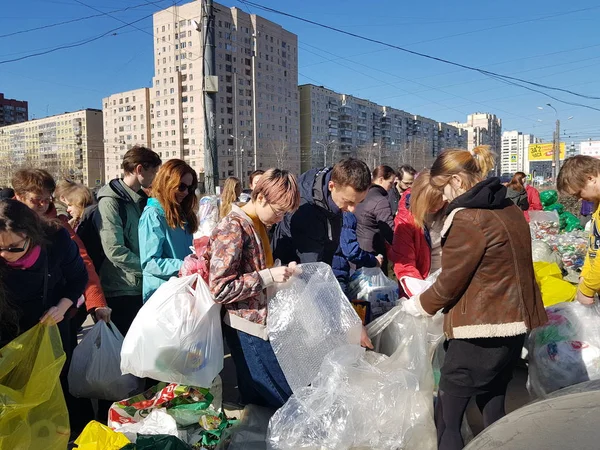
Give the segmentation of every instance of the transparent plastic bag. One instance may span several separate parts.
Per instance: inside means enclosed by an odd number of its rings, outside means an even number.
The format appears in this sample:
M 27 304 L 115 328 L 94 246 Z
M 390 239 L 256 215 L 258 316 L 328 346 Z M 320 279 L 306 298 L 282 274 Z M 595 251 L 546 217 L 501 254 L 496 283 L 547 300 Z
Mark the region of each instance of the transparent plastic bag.
M 399 297 L 399 290 L 397 282 L 389 279 L 380 268 L 361 268 L 353 273 L 349 280 L 348 291 L 348 297 L 354 300 L 361 300 L 371 302 L 371 311 L 374 317 L 379 316 L 388 311 L 396 305 Z
M 531 331 L 528 340 L 529 373 L 528 386 L 530 393 L 536 396 L 541 397 L 562 388 L 586 381 L 600 379 L 600 309 L 598 305 L 587 306 L 574 302 L 572 303 L 563 303 L 547 308 L 548 323 Z
M 269 302 L 268 335 L 275 354 L 288 383 L 294 392 L 310 384 L 316 375 L 326 355 L 332 350 L 346 344 L 359 344 L 362 324 L 358 316 L 339 286 L 330 266 L 323 263 L 300 264 L 301 272 L 278 290 Z
M 210 387 L 215 378 L 223 368 L 223 342 L 221 328 L 220 305 L 215 303 L 205 282 L 197 274 L 188 277 L 172 278 L 161 286 L 142 307 L 135 318 L 123 343 L 121 354 L 121 372 L 168 382 L 201 387 Z
M 275 413 L 269 425 L 268 444 L 272 449 L 348 449 L 352 448 L 426 450 L 437 448 L 435 428 L 433 420 L 433 398 L 434 382 L 431 362 L 434 350 L 441 340 L 443 316 L 439 314 L 432 318 L 414 317 L 402 311 L 400 305 L 368 325 L 367 331 L 379 353 L 366 351 L 358 346 L 349 345 L 337 348 L 328 354 L 311 386 L 297 390 L 285 405 Z
M 201 198 L 199 202 L 199 208 L 198 212 L 199 226 L 197 232 L 193 234 L 194 239 L 198 239 L 202 237 L 210 237 L 219 220 L 219 200 L 217 196 L 208 195 Z
M 70 434 L 68 413 L 59 377 L 66 359 L 57 325 L 38 324 L 9 343 L 0 350 L 0 449 L 29 449 L 64 450 L 67 446 Z
M 121 349 L 124 338 L 112 322 L 109 327 L 104 321 L 98 321 L 74 350 L 68 376 L 69 391 L 74 397 L 92 398 L 115 401 L 130 397 L 144 390 L 144 381 L 132 375 L 122 375 L 120 366 L 121 360 Z

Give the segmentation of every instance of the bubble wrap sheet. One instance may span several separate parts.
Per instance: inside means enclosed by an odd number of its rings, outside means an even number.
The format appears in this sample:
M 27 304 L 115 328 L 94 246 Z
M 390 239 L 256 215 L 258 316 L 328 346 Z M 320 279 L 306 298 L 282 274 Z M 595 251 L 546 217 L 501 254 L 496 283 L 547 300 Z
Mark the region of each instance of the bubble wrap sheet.
M 316 376 L 325 357 L 330 351 L 347 344 L 359 344 L 362 325 L 359 318 L 341 289 L 330 267 L 324 263 L 301 264 L 302 273 L 294 277 L 275 293 L 269 302 L 268 333 L 270 341 L 278 361 L 293 392 L 309 385 Z

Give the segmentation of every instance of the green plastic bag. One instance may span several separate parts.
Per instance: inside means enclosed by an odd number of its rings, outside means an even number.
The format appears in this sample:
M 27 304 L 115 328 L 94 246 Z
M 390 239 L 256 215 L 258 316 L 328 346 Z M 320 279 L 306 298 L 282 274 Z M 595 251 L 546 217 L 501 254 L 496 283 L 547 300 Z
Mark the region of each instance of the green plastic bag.
M 128 444 L 121 450 L 191 450 L 192 448 L 176 437 L 169 435 L 138 435 L 137 439 L 135 444 Z
M 553 204 L 557 202 L 558 200 L 558 194 L 556 190 L 548 190 L 540 193 L 540 199 L 542 203 L 543 206 L 548 206 Z
M 570 232 L 576 230 L 582 230 L 583 228 L 581 225 L 580 220 L 570 212 L 565 212 L 560 215 L 560 230 L 563 231 Z
M 57 325 L 38 324 L 12 341 L 0 350 L 0 449 L 27 449 L 66 450 L 70 434 L 68 413 L 59 377 L 66 358 Z
M 559 215 L 563 213 L 564 211 L 564 205 L 560 203 L 553 203 L 553 204 L 543 207 L 544 211 L 556 211 Z

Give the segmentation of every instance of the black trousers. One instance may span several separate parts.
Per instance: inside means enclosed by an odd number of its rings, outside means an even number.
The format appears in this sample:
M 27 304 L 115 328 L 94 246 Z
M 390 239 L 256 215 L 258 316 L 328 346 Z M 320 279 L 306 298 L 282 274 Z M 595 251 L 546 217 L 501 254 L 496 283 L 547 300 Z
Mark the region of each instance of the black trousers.
M 143 304 L 142 295 L 135 296 L 123 296 L 106 298 L 108 306 L 112 309 L 111 320 L 117 327 L 123 336 L 126 335 L 133 321 Z

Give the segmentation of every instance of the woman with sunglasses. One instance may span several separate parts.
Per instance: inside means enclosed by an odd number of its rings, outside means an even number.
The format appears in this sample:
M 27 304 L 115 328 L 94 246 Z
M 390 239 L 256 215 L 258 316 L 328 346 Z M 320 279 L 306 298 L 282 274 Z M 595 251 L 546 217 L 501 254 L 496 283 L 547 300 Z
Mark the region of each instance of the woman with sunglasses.
M 216 302 L 224 304 L 225 311 L 223 330 L 235 364 L 242 403 L 278 408 L 282 406 L 291 395 L 291 390 L 279 365 L 267 336 L 268 302 L 267 289 L 288 280 L 295 272 L 295 265 L 275 267 L 267 229 L 282 220 L 285 214 L 296 210 L 301 202 L 296 177 L 285 170 L 270 169 L 261 177 L 252 193 L 251 200 L 241 207 L 234 204 L 229 214 L 219 222 L 210 239 L 209 250 L 209 286 Z
M 139 224 L 140 256 L 143 275 L 143 302 L 147 301 L 158 288 L 162 284 L 170 278 L 177 275 L 183 263 L 184 258 L 191 253 L 190 248 L 193 243 L 193 233 L 198 229 L 198 220 L 197 216 L 198 202 L 195 192 L 198 185 L 197 173 L 186 163 L 178 159 L 172 159 L 161 166 L 152 185 L 152 196 L 149 200 L 142 214 Z
M 45 220 L 24 204 L 16 200 L 0 200 L 0 274 L 7 302 L 13 307 L 17 317 L 18 327 L 0 329 L 0 341 L 2 346 L 40 322 L 51 320 L 59 324 L 66 355 L 70 358 L 70 348 L 68 336 L 68 320 L 64 320 L 67 311 L 83 293 L 88 281 L 88 275 L 77 246 L 71 239 L 67 230 L 63 228 L 59 222 Z

